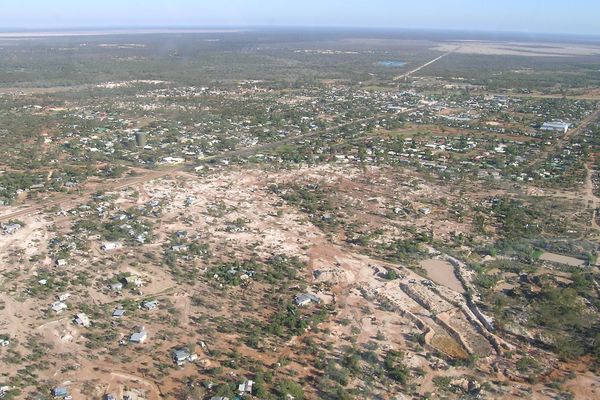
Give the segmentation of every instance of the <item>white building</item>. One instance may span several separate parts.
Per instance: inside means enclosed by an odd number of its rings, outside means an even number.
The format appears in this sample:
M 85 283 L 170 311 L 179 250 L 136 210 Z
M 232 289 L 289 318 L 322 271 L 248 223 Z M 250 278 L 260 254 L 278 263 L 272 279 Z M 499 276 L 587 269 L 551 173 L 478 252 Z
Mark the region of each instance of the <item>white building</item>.
M 80 326 L 85 327 L 89 327 L 91 324 L 91 322 L 89 318 L 86 314 L 82 313 L 78 313 L 80 314 L 77 314 L 74 320 L 75 323 Z
M 68 308 L 66 304 L 62 302 L 58 301 L 51 304 L 51 308 L 54 312 L 59 313 L 60 313 Z
M 106 242 L 102 244 L 101 249 L 104 251 L 109 251 L 118 249 L 122 248 L 122 244 L 119 242 Z
M 569 128 L 570 128 L 570 124 L 562 121 L 554 121 L 550 122 L 546 122 L 542 125 L 540 129 L 544 131 L 548 131 L 557 132 L 567 133 Z
M 130 342 L 138 344 L 142 344 L 146 341 L 147 337 L 147 332 L 143 330 L 142 331 L 133 333 L 130 338 Z

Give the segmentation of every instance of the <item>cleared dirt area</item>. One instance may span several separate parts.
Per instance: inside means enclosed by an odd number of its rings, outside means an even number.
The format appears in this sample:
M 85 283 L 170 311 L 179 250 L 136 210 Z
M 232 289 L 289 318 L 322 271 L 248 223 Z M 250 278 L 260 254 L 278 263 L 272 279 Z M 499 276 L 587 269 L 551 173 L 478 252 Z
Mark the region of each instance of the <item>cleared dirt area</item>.
M 421 267 L 426 270 L 428 277 L 430 277 L 432 281 L 445 286 L 459 293 L 464 293 L 464 289 L 462 285 L 455 275 L 453 266 L 449 263 L 445 261 L 436 259 L 428 259 L 430 260 L 425 260 L 420 263 Z
M 567 265 L 576 267 L 585 265 L 587 261 L 568 256 L 545 252 L 540 256 L 540 260 L 548 261 Z
M 291 371 L 308 379 L 315 375 L 314 360 L 304 346 L 309 339 L 322 344 L 336 358 L 351 346 L 362 348 L 380 342 L 382 351 L 396 350 L 405 353 L 405 362 L 422 372 L 412 378 L 421 395 L 436 390 L 435 377 L 461 378 L 473 369 L 448 365 L 449 360 L 471 361 L 485 375 L 502 381 L 508 388 L 504 399 L 518 398 L 518 383 L 490 368 L 503 357 L 493 332 L 489 332 L 470 308 L 453 266 L 431 247 L 424 246 L 424 261 L 407 263 L 382 260 L 375 251 L 407 235 L 406 226 L 433 232 L 441 240 L 450 240 L 457 231 L 469 232 L 472 223 L 454 220 L 440 204 L 461 200 L 462 195 L 451 188 L 442 188 L 411 173 L 401 173 L 379 168 L 363 169 L 332 165 L 268 171 L 241 167 L 211 170 L 204 176 L 179 171 L 112 187 L 101 196 L 90 196 L 87 204 L 69 204 L 60 212 L 22 216 L 23 227 L 14 234 L 0 236 L 2 282 L 0 332 L 11 336 L 11 350 L 27 355 L 40 353 L 54 361 L 51 368 L 39 370 L 39 378 L 49 385 L 66 384 L 77 398 L 96 398 L 107 392 L 121 395 L 128 390 L 136 390 L 151 400 L 175 393 L 189 376 L 207 380 L 215 367 L 227 374 L 234 373 L 227 357 L 231 349 L 269 368 L 288 358 L 285 374 Z M 308 292 L 320 299 L 320 307 L 333 307 L 330 316 L 301 335 L 282 342 L 266 339 L 258 347 L 250 347 L 243 333 L 270 320 L 273 302 L 293 301 L 295 293 Z M 306 262 L 306 269 L 298 272 L 302 283 L 273 292 L 273 287 L 254 280 L 250 271 L 238 287 L 231 287 L 208 271 L 227 262 L 253 262 L 284 254 Z M 339 204 L 335 216 L 343 221 L 351 214 L 362 235 L 382 230 L 370 243 L 372 254 L 346 237 L 355 233 L 337 226 L 319 226 L 324 220 L 285 200 L 282 193 L 295 187 L 317 188 Z M 145 243 L 127 242 L 123 247 L 108 251 L 102 248 L 102 225 L 132 230 L 140 222 L 151 223 L 153 231 Z M 176 346 L 191 346 L 199 360 L 177 368 L 170 357 Z M 71 246 L 64 265 L 56 266 L 57 255 L 41 242 Z M 108 285 L 125 276 L 139 277 L 141 285 L 114 291 Z M 51 312 L 48 307 L 66 292 L 68 308 L 60 313 Z M 129 335 L 143 329 L 149 334 L 145 344 L 129 344 Z M 93 323 L 89 328 L 73 324 L 74 314 L 86 312 Z M 206 255 L 193 255 L 174 246 L 206 245 Z M 145 300 L 158 300 L 158 310 L 149 311 L 139 307 Z M 392 398 L 384 386 L 372 389 L 384 399 Z M 19 374 L 19 362 L 6 369 L 9 376 Z M 112 318 L 114 309 L 125 308 L 124 317 Z M 307 398 L 316 399 L 317 395 L 308 391 Z M 432 213 L 418 211 L 428 206 Z M 463 271 L 463 280 L 472 277 Z M 300 307 L 306 313 L 312 306 Z
M 562 57 L 600 55 L 600 47 L 592 45 L 570 44 L 554 44 L 549 45 L 546 43 L 504 42 L 468 41 L 442 43 L 432 49 L 445 52 L 451 51 L 462 54 L 493 55 L 528 56 L 529 57 Z

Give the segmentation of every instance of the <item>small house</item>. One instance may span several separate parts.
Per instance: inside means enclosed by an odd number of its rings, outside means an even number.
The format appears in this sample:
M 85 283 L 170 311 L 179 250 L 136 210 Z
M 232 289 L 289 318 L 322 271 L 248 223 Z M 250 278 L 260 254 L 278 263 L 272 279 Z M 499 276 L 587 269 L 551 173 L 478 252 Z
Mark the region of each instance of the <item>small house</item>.
M 67 300 L 71 297 L 70 293 L 65 293 L 61 295 L 58 298 L 59 301 L 63 302 Z
M 67 388 L 65 387 L 57 387 L 52 390 L 52 395 L 56 398 L 65 398 L 69 396 L 69 392 Z
M 55 265 L 58 267 L 63 267 L 67 265 L 67 261 L 64 259 L 58 259 L 57 261 L 56 259 Z
M 55 313 L 60 313 L 68 308 L 66 304 L 62 302 L 58 301 L 53 303 L 52 302 L 51 307 L 52 311 L 57 312 Z
M 89 318 L 86 314 L 82 313 L 78 313 L 80 314 L 77 314 L 74 320 L 75 323 L 80 326 L 85 327 L 89 327 L 91 324 L 91 322 Z
M 120 309 L 115 309 L 112 314 L 112 317 L 115 318 L 121 318 L 125 315 L 125 311 L 126 310 L 118 308 Z
M 3 226 L 4 234 L 8 235 L 12 235 L 22 227 L 21 225 L 17 223 L 12 223 L 14 224 L 8 224 Z
M 143 286 L 143 282 L 141 278 L 135 275 L 131 275 L 124 278 L 124 281 L 127 287 L 135 287 L 139 288 Z
M 123 287 L 123 283 L 119 282 L 115 282 L 110 285 L 110 289 L 113 291 L 118 292 L 122 291 L 124 286 Z
M 157 309 L 159 304 L 157 300 L 154 300 L 150 301 L 146 301 L 142 303 L 142 308 L 149 311 Z
M 101 247 L 102 250 L 105 251 L 109 251 L 116 250 L 122 248 L 122 244 L 119 242 L 104 242 Z
M 185 362 L 189 361 L 190 355 L 191 357 L 191 352 L 186 348 L 179 348 L 181 349 L 176 349 L 173 353 L 173 358 L 176 363 L 181 366 L 181 365 L 185 364 Z
M 295 302 L 297 306 L 305 306 L 313 302 L 316 303 L 320 303 L 320 299 L 317 297 L 311 294 L 300 294 L 295 296 Z
M 147 332 L 143 330 L 139 331 L 141 332 L 135 332 L 131 335 L 130 340 L 130 342 L 138 344 L 142 344 L 146 341 L 147 337 Z
M 238 386 L 238 391 L 240 395 L 248 394 L 252 394 L 253 384 L 255 383 L 251 380 L 249 380 L 243 383 Z
M 188 250 L 188 246 L 186 245 L 175 245 L 171 246 L 170 250 L 174 252 L 184 252 Z

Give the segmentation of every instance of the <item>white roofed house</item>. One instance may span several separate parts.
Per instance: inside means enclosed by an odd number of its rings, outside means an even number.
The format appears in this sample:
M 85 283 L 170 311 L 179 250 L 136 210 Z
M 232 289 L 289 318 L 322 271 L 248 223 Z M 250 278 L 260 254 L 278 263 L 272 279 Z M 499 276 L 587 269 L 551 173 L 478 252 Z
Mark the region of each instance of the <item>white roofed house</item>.
M 147 337 L 147 332 L 143 329 L 138 332 L 134 332 L 131 336 L 130 338 L 130 342 L 138 344 L 142 344 L 146 341 Z
M 101 248 L 103 251 L 107 251 L 116 250 L 122 248 L 122 243 L 118 242 L 104 242 L 101 247 Z
M 121 308 L 118 308 L 113 311 L 112 316 L 114 318 L 122 318 L 125 314 L 125 310 Z
M 68 308 L 66 304 L 60 301 L 59 301 L 52 303 L 50 307 L 55 313 L 60 313 Z
M 67 300 L 71 297 L 70 293 L 65 293 L 61 295 L 58 298 L 59 301 L 62 302 L 66 301 Z
M 22 227 L 20 224 L 16 223 L 10 223 L 12 224 L 2 225 L 2 227 L 5 235 L 12 235 Z
M 84 313 L 80 313 L 78 314 L 77 314 L 74 320 L 75 323 L 80 326 L 85 327 L 89 327 L 91 324 L 91 322 L 88 316 Z
M 143 302 L 141 307 L 147 310 L 154 310 L 158 308 L 158 304 L 159 304 L 157 300 L 153 300 L 151 301 L 147 301 Z
M 174 360 L 176 364 L 180 366 L 186 363 L 189 359 L 191 355 L 191 353 L 188 348 L 180 348 L 175 350 L 174 350 L 172 354 Z
M 320 299 L 317 297 L 311 294 L 299 294 L 295 296 L 295 302 L 297 306 L 305 306 L 313 302 L 318 304 L 319 302 L 320 304 Z
M 184 252 L 188 250 L 188 246 L 186 245 L 175 245 L 171 246 L 170 250 L 174 252 Z
M 252 394 L 252 393 L 254 382 L 255 381 L 249 380 L 243 383 L 238 386 L 238 391 L 240 395 L 248 394 Z
M 141 278 L 135 275 L 131 275 L 124 278 L 125 283 L 128 287 L 132 287 L 135 286 L 135 287 L 139 288 L 143 286 L 143 282 Z

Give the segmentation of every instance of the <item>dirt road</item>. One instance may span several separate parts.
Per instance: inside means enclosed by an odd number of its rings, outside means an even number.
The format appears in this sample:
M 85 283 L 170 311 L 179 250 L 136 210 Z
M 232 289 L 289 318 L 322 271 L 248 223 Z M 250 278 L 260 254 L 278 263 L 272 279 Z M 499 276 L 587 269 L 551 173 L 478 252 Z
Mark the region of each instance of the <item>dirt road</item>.
M 592 217 L 590 226 L 594 230 L 599 230 L 600 228 L 596 222 L 597 214 L 597 210 L 600 202 L 598 198 L 595 194 L 594 186 L 593 181 L 593 174 L 594 172 L 591 166 L 595 163 L 593 161 L 585 165 L 586 173 L 586 180 L 584 188 L 585 191 L 584 198 L 590 206 L 592 210 Z

